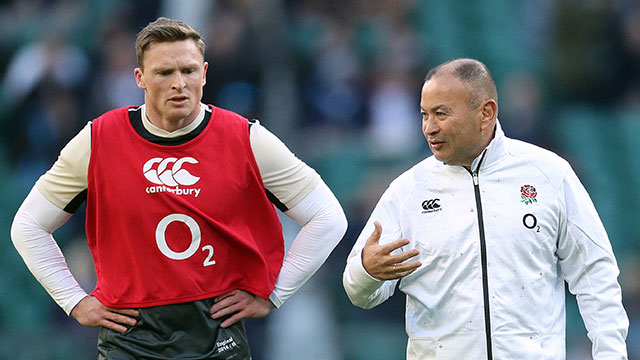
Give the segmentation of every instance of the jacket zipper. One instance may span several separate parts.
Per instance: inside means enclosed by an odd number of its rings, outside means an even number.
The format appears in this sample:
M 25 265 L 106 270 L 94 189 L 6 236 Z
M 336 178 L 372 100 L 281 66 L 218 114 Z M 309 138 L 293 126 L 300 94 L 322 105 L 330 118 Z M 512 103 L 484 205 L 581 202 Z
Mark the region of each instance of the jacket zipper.
M 489 300 L 488 273 L 487 255 L 483 216 L 478 175 L 479 168 L 484 158 L 484 153 L 479 161 L 475 171 L 467 170 L 472 176 L 473 180 L 478 219 L 480 243 L 483 288 L 484 308 L 485 328 L 487 351 L 487 356 L 488 360 L 493 360 L 492 351 L 491 327 Z

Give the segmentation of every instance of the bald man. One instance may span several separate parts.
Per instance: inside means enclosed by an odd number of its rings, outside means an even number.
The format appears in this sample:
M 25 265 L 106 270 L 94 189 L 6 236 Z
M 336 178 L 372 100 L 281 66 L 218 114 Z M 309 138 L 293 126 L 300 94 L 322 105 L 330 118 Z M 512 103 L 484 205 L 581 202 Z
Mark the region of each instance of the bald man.
M 619 270 L 606 232 L 590 198 L 569 164 L 554 153 L 505 136 L 498 121 L 498 95 L 490 71 L 483 63 L 473 59 L 454 59 L 428 71 L 421 93 L 422 130 L 433 154 L 394 180 L 382 196 L 349 255 L 343 277 L 344 288 L 354 305 L 367 309 L 377 306 L 392 296 L 397 284 L 406 297 L 407 359 L 565 359 L 565 280 L 577 300 L 592 346 L 593 359 L 627 359 L 626 342 L 628 319 L 621 301 L 621 290 L 617 280 Z

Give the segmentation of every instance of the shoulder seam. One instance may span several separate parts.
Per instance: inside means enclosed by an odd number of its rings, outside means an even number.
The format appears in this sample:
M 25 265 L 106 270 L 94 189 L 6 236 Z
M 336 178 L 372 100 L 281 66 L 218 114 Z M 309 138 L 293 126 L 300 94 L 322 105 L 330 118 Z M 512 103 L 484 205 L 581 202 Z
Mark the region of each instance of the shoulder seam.
M 560 190 L 559 189 L 562 183 L 562 180 L 558 184 L 554 184 L 554 183 L 549 176 L 547 171 L 544 171 L 542 168 L 532 161 L 530 157 L 520 156 L 513 153 L 510 148 L 507 151 L 507 155 L 515 158 L 522 159 L 528 164 L 538 170 L 556 190 Z M 561 167 L 562 171 L 561 179 L 565 179 L 567 175 L 567 166 L 571 165 L 564 159 L 558 155 L 548 150 L 537 147 L 541 150 L 550 152 L 554 156 L 559 160 L 559 163 L 565 165 Z M 528 144 L 534 146 L 538 147 L 532 144 Z

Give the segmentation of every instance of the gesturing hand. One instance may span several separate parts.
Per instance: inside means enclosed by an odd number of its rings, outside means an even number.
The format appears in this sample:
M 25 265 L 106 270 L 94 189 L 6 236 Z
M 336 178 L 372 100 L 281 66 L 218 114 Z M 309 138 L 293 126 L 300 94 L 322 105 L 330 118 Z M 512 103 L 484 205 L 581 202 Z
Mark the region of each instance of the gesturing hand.
M 410 243 L 409 239 L 400 239 L 383 245 L 379 245 L 379 240 L 382 233 L 382 226 L 378 221 L 374 221 L 375 229 L 366 242 L 362 252 L 362 262 L 365 269 L 370 275 L 379 280 L 390 280 L 402 278 L 410 274 L 422 265 L 419 261 L 414 261 L 405 263 L 403 262 L 418 255 L 420 250 L 414 249 L 402 252 L 394 255 L 390 253 Z
M 83 326 L 92 327 L 96 327 L 100 326 L 120 332 L 126 332 L 128 328 L 124 325 L 133 326 L 138 322 L 134 317 L 141 315 L 139 311 L 134 309 L 118 309 L 106 307 L 96 298 L 92 296 L 85 296 L 73 309 L 70 315 Z
M 261 318 L 267 316 L 274 307 L 271 302 L 248 292 L 241 290 L 235 290 L 215 298 L 214 303 L 210 310 L 212 319 L 218 319 L 230 314 L 234 314 L 223 321 L 220 326 L 224 328 L 228 327 L 241 320 L 247 318 Z

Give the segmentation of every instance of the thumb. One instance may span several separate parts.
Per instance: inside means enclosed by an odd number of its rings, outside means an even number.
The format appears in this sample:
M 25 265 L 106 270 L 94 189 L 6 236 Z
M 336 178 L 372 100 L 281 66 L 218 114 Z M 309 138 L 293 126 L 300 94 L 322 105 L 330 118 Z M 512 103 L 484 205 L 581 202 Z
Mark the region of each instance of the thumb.
M 376 245 L 380 242 L 379 241 L 382 231 L 382 227 L 379 221 L 374 221 L 374 225 L 375 229 L 367 240 L 366 243 L 368 245 Z

